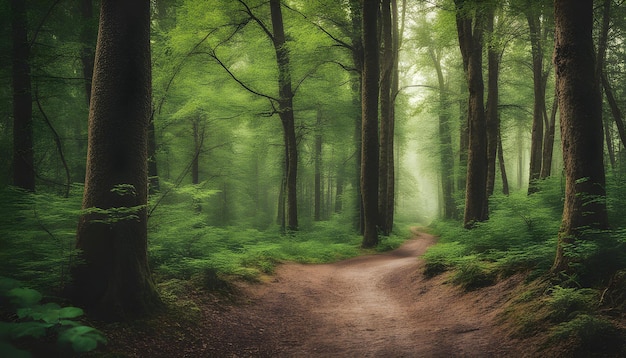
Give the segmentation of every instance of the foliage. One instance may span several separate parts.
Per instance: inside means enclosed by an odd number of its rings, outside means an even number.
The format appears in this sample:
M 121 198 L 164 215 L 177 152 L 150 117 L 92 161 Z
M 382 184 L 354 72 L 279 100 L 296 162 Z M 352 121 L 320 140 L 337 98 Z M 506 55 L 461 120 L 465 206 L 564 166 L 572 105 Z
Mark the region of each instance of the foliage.
M 278 262 L 291 261 L 306 263 L 320 263 L 333 261 L 358 255 L 360 239 L 352 230 L 350 226 L 343 223 L 343 218 L 337 217 L 332 220 L 313 223 L 307 230 L 283 234 L 276 228 L 263 231 L 241 227 L 218 227 L 207 225 L 206 221 L 207 213 L 199 209 L 211 197 L 195 201 L 189 200 L 193 193 L 183 189 L 169 200 L 181 201 L 167 203 L 167 210 L 156 210 L 150 221 L 150 233 L 149 254 L 154 271 L 162 280 L 181 279 L 185 280 L 192 279 L 209 286 L 219 286 L 218 282 L 236 278 L 256 281 L 262 274 L 271 274 Z M 387 239 L 385 248 L 396 247 L 402 239 L 397 237 Z
M 499 275 L 508 275 L 522 271 L 533 271 L 534 276 L 545 274 L 552 263 L 556 246 L 556 236 L 559 226 L 562 207 L 559 180 L 555 179 L 547 179 L 541 183 L 541 190 L 536 194 L 528 196 L 521 192 L 517 192 L 508 197 L 497 195 L 491 198 L 490 205 L 492 209 L 489 220 L 479 224 L 472 230 L 462 229 L 458 222 L 440 221 L 433 223 L 432 227 L 441 238 L 439 244 L 429 249 L 425 255 L 427 274 L 434 275 L 453 268 L 459 269 L 456 280 L 465 287 L 479 287 L 486 284 Z
M 82 353 L 94 350 L 100 344 L 106 344 L 106 339 L 102 333 L 95 328 L 83 325 L 74 320 L 83 315 L 83 310 L 73 306 L 63 307 L 55 303 L 40 303 L 42 296 L 38 291 L 23 287 L 18 281 L 4 277 L 0 277 L 0 307 L 3 312 L 13 308 L 16 317 L 9 321 L 0 321 L 0 355 L 8 357 L 30 357 L 30 353 L 20 348 L 30 346 L 34 343 L 47 339 L 51 334 L 57 335 L 57 346 L 60 351 L 72 351 L 76 353 Z
M 62 198 L 54 194 L 43 192 L 35 194 L 10 187 L 0 190 L 0 226 L 0 273 L 28 283 L 43 292 L 58 292 L 69 281 L 69 268 L 71 263 L 75 258 L 74 246 L 75 240 L 75 233 L 80 207 L 80 197 L 78 193 L 81 187 L 76 186 L 69 198 Z

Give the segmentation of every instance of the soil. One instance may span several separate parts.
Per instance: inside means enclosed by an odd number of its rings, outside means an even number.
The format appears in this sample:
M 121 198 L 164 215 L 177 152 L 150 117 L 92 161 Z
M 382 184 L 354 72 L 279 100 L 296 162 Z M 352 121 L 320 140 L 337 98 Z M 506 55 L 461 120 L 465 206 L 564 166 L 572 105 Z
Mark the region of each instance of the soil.
M 423 276 L 423 261 L 419 258 L 436 239 L 431 235 L 415 232 L 415 237 L 396 250 L 386 253 L 363 256 L 331 264 L 309 265 L 290 263 L 280 265 L 273 276 L 261 284 L 239 283 L 235 303 L 199 291 L 187 292 L 188 305 L 152 319 L 132 325 L 110 325 L 102 328 L 109 337 L 109 344 L 97 355 L 133 357 L 523 357 L 535 350 L 509 337 L 498 325 L 497 316 L 509 298 L 512 290 L 521 280 L 520 276 L 477 291 L 465 292 L 448 282 L 445 274 L 430 278 Z

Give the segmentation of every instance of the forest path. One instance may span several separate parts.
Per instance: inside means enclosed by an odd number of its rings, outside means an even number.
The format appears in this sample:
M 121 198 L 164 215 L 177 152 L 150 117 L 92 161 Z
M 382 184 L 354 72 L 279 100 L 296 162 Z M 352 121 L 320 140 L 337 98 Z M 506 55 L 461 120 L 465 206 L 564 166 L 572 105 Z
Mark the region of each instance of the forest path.
M 390 252 L 363 256 L 330 264 L 312 265 L 289 263 L 280 265 L 268 282 L 260 284 L 242 283 L 236 293 L 236 304 L 200 290 L 193 290 L 178 297 L 178 309 L 168 311 L 149 319 L 126 326 L 113 325 L 101 327 L 110 339 L 103 350 L 104 356 L 153 358 L 190 357 L 388 357 L 522 357 L 532 355 L 534 348 L 508 337 L 497 324 L 497 316 L 523 277 L 513 277 L 481 290 L 466 292 L 448 282 L 450 275 L 444 274 L 431 278 L 423 277 L 424 263 L 420 256 L 436 241 L 434 237 L 414 230 L 412 238 L 399 248 Z
M 429 279 L 423 276 L 423 261 L 419 258 L 435 240 L 433 236 L 415 231 L 413 238 L 397 249 L 387 253 L 363 256 L 335 263 L 318 265 L 289 264 L 281 265 L 270 283 L 244 287 L 251 298 L 251 304 L 238 307 L 230 337 L 232 347 L 238 347 L 236 356 L 325 357 L 503 357 L 522 356 L 521 348 L 496 326 L 496 316 L 514 283 L 510 280 L 478 292 L 466 293 L 447 283 L 445 275 Z M 261 335 L 251 342 L 246 337 L 255 332 Z

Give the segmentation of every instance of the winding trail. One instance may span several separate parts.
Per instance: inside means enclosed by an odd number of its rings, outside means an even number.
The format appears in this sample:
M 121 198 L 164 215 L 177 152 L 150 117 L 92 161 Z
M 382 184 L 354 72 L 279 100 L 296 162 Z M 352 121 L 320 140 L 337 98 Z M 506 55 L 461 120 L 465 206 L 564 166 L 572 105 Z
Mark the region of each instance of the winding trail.
M 239 319 L 233 319 L 240 325 L 232 328 L 230 345 L 239 347 L 236 356 L 323 357 L 503 357 L 524 356 L 518 345 L 496 327 L 496 316 L 515 282 L 507 281 L 475 293 L 464 293 L 446 282 L 445 275 L 427 280 L 422 273 L 423 262 L 419 258 L 435 240 L 431 235 L 415 232 L 416 237 L 390 253 L 363 256 L 331 264 L 317 265 L 287 264 L 280 266 L 270 283 L 245 287 L 252 303 L 236 309 Z M 251 342 L 250 335 L 258 335 Z

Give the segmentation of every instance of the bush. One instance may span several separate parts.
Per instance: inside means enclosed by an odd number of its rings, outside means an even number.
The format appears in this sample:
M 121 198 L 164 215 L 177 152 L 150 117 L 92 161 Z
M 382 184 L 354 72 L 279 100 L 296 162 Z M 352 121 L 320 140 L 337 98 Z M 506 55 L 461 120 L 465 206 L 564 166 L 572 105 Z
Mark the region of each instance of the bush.
M 102 333 L 95 328 L 83 325 L 74 320 L 83 315 L 82 309 L 75 307 L 62 307 L 55 303 L 40 303 L 42 296 L 38 291 L 24 287 L 16 280 L 0 277 L 0 308 L 4 311 L 14 310 L 16 319 L 9 321 L 0 321 L 0 356 L 7 357 L 31 357 L 30 352 L 21 348 L 39 345 L 32 342 L 40 343 L 51 335 L 56 336 L 57 350 L 61 352 L 66 351 L 81 353 L 92 351 L 100 344 L 106 344 L 106 339 Z M 46 347 L 46 351 L 55 348 L 53 347 Z

